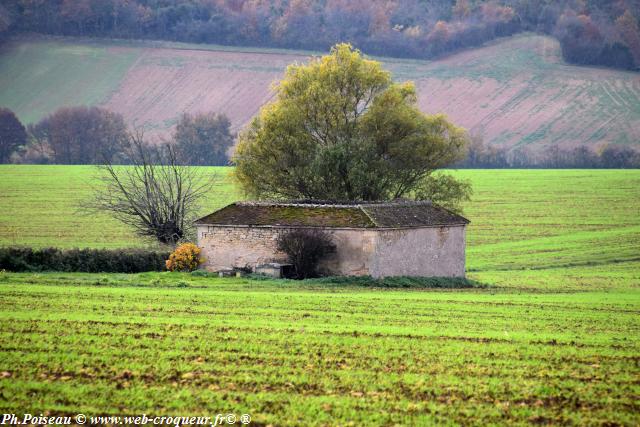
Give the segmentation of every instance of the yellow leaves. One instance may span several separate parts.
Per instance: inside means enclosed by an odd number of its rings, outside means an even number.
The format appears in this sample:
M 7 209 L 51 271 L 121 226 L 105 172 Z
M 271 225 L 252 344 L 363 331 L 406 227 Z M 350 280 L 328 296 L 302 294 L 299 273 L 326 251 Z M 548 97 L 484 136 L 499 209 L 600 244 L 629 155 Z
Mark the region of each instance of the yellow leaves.
M 330 105 L 351 100 L 370 88 L 384 88 L 392 83 L 390 73 L 382 69 L 382 65 L 377 61 L 364 59 L 359 51 L 349 44 L 343 43 L 334 46 L 330 54 L 319 58 L 313 59 L 307 64 L 293 64 L 288 67 L 284 79 L 278 87 L 278 103 L 289 99 L 313 101 L 326 103 Z
M 166 268 L 170 271 L 192 271 L 198 268 L 198 266 L 204 262 L 204 258 L 201 257 L 201 249 L 194 244 L 190 243 L 186 243 L 179 246 L 170 256 L 168 260 L 166 260 Z

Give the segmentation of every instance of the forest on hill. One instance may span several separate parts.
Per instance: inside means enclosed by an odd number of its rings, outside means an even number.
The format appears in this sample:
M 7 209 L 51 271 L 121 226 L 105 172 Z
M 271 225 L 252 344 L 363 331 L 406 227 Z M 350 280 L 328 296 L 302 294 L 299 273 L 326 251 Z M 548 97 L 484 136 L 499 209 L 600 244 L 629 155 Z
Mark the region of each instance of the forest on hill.
M 417 58 L 433 58 L 462 49 L 480 45 L 492 39 L 525 31 L 544 33 L 559 38 L 564 59 L 573 64 L 596 65 L 631 70 L 640 68 L 640 0 L 326 0 L 5 0 L 0 6 L 0 33 L 5 36 L 17 33 L 36 32 L 45 34 L 134 39 L 154 39 L 200 43 L 326 50 L 337 42 L 348 41 L 369 54 L 387 56 Z

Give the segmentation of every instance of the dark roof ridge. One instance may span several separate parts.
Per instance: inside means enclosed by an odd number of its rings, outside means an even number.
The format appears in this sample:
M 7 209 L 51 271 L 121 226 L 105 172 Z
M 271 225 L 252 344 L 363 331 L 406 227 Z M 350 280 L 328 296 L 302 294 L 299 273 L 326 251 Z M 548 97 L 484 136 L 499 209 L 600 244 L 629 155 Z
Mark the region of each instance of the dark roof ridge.
M 398 228 L 455 225 L 467 225 L 469 220 L 445 208 L 435 205 L 428 201 L 413 201 L 401 200 L 382 202 L 328 202 L 316 200 L 310 201 L 274 200 L 270 201 L 243 201 L 233 203 L 197 220 L 196 224 L 218 225 L 281 226 L 301 226 L 338 228 L 342 227 L 355 228 Z
M 339 208 L 355 208 L 378 207 L 414 206 L 432 206 L 431 200 L 415 201 L 403 199 L 389 201 L 341 201 L 319 200 L 273 200 L 251 201 L 239 201 L 234 204 L 238 206 L 262 206 L 267 207 L 271 206 L 292 207 L 316 207 Z

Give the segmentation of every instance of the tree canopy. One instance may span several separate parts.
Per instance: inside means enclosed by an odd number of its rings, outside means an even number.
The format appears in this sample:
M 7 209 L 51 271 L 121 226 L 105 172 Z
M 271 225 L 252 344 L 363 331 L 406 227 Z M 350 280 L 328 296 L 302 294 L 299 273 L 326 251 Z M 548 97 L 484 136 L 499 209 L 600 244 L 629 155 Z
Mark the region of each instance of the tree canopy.
M 113 157 L 121 152 L 127 139 L 126 126 L 122 115 L 97 107 L 76 106 L 60 108 L 30 128 L 31 135 L 35 139 L 34 143 L 48 146 L 51 152 L 53 162 L 60 164 L 98 164 L 107 159 L 111 161 Z
M 228 161 L 227 150 L 233 145 L 234 139 L 230 131 L 231 123 L 225 115 L 213 113 L 200 113 L 193 115 L 184 113 L 177 125 L 174 135 L 174 141 L 179 158 L 184 164 L 193 165 L 226 165 Z
M 632 21 L 640 19 L 640 2 L 633 0 L 414 0 L 388 1 L 350 0 L 70 0 L 3 0 L 0 5 L 0 36 L 23 32 L 95 37 L 138 39 L 151 39 L 246 46 L 263 46 L 325 50 L 338 40 L 348 41 L 372 54 L 397 57 L 430 58 L 462 49 L 481 45 L 487 41 L 525 31 L 543 32 L 558 37 L 566 60 L 578 63 L 637 69 L 640 65 L 639 29 Z
M 260 113 L 241 134 L 234 158 L 237 178 L 245 191 L 256 197 L 274 197 L 343 200 L 381 200 L 412 196 L 432 172 L 460 160 L 464 155 L 467 138 L 464 130 L 453 125 L 442 115 L 425 115 L 417 107 L 414 83 L 394 83 L 389 72 L 384 70 L 379 62 L 366 59 L 349 44 L 337 44 L 329 55 L 313 60 L 307 65 L 295 64 L 288 67 L 285 77 L 276 88 L 276 101 L 262 108 Z
M 6 108 L 0 108 L 0 163 L 8 162 L 12 153 L 21 146 L 25 144 L 27 139 L 27 134 L 24 127 L 20 121 L 12 111 Z

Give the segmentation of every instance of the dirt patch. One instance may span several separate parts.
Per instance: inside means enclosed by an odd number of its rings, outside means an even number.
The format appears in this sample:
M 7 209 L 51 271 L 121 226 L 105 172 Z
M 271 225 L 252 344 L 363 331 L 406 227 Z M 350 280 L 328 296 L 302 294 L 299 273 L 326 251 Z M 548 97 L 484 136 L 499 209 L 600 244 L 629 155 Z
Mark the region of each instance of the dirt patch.
M 519 37 L 479 49 L 468 51 L 431 64 L 420 70 L 424 77 L 416 76 L 420 108 L 427 113 L 445 113 L 455 122 L 492 143 L 509 147 L 527 145 L 539 147 L 552 144 L 567 147 L 583 144 L 600 145 L 606 143 L 630 143 L 640 140 L 640 74 L 593 68 L 569 66 L 561 62 L 558 43 L 546 37 Z
M 149 133 L 158 136 L 165 135 L 175 124 L 181 114 L 185 112 L 216 111 L 223 112 L 231 118 L 233 130 L 237 130 L 247 123 L 272 96 L 271 85 L 282 77 L 286 65 L 301 58 L 294 56 L 266 54 L 160 49 L 144 49 L 140 58 L 129 70 L 119 88 L 104 106 L 124 115 L 131 125 L 145 127 Z

